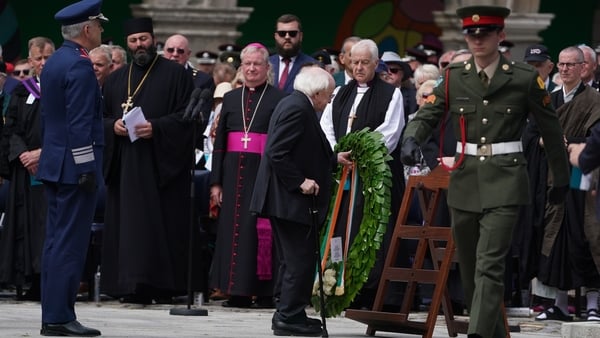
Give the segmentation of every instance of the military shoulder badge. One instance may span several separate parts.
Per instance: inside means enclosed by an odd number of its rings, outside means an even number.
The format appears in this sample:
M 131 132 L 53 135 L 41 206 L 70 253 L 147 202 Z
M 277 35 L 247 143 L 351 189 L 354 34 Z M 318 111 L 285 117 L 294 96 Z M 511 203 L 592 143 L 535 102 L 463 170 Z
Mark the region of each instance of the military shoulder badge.
M 424 102 L 427 103 L 434 104 L 436 100 L 436 96 L 433 94 L 430 95 L 426 97 Z

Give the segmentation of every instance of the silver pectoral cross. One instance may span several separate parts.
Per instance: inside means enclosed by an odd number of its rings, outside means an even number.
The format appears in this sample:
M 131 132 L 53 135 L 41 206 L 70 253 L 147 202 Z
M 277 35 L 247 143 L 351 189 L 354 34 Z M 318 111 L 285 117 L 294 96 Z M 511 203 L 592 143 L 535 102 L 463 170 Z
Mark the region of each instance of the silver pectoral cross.
M 244 133 L 244 135 L 241 139 L 241 140 L 244 144 L 244 149 L 247 149 L 248 142 L 252 141 L 251 140 L 251 138 L 247 136 L 249 135 L 246 133 Z

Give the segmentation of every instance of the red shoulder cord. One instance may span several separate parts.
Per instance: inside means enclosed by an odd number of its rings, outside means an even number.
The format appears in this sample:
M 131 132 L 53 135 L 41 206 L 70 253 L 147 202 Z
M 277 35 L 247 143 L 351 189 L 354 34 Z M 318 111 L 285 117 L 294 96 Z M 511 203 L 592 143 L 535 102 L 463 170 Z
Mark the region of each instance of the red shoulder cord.
M 464 113 L 459 116 L 460 133 L 462 149 L 458 161 L 456 161 L 452 167 L 447 165 L 442 161 L 443 155 L 443 150 L 444 134 L 446 123 L 447 116 L 449 109 L 449 78 L 450 70 L 447 66 L 445 77 L 445 108 L 442 121 L 441 119 L 440 138 L 439 153 L 440 163 L 443 168 L 448 171 L 451 171 L 455 169 L 460 166 L 464 159 L 465 154 L 466 138 L 466 133 Z

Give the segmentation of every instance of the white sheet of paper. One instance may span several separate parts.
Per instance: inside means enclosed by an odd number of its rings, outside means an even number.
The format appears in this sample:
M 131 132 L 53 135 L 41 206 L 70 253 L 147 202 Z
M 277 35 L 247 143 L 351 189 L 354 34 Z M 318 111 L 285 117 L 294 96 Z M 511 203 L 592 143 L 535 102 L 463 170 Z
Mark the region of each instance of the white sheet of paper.
M 137 141 L 138 137 L 135 133 L 135 126 L 142 124 L 147 122 L 144 115 L 141 107 L 137 106 L 132 108 L 128 113 L 124 115 L 122 119 L 127 129 L 129 137 L 132 142 Z
M 343 260 L 342 242 L 342 238 L 340 237 L 333 237 L 331 240 L 331 260 L 333 263 L 342 262 Z

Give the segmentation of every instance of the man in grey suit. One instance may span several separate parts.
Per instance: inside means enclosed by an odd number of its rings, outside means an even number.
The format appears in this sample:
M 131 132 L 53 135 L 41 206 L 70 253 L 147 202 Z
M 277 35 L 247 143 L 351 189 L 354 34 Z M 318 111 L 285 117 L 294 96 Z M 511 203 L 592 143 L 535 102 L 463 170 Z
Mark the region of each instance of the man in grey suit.
M 268 131 L 269 136 L 259 168 L 250 207 L 251 211 L 269 217 L 273 230 L 275 246 L 281 261 L 279 276 L 280 296 L 272 322 L 274 334 L 280 336 L 318 336 L 322 334 L 321 321 L 307 317 L 305 307 L 310 303 L 316 260 L 316 251 L 315 232 L 320 230 L 313 227 L 313 216 L 309 210 L 316 208 L 318 212 L 318 223 L 319 227 L 324 223 L 328 209 L 332 183 L 332 173 L 336 163 L 351 165 L 350 152 L 333 153 L 317 119 L 317 112 L 322 111 L 330 100 L 335 85 L 332 76 L 326 71 L 318 67 L 304 67 L 297 76 L 294 85 L 294 92 L 280 101 L 272 116 Z

